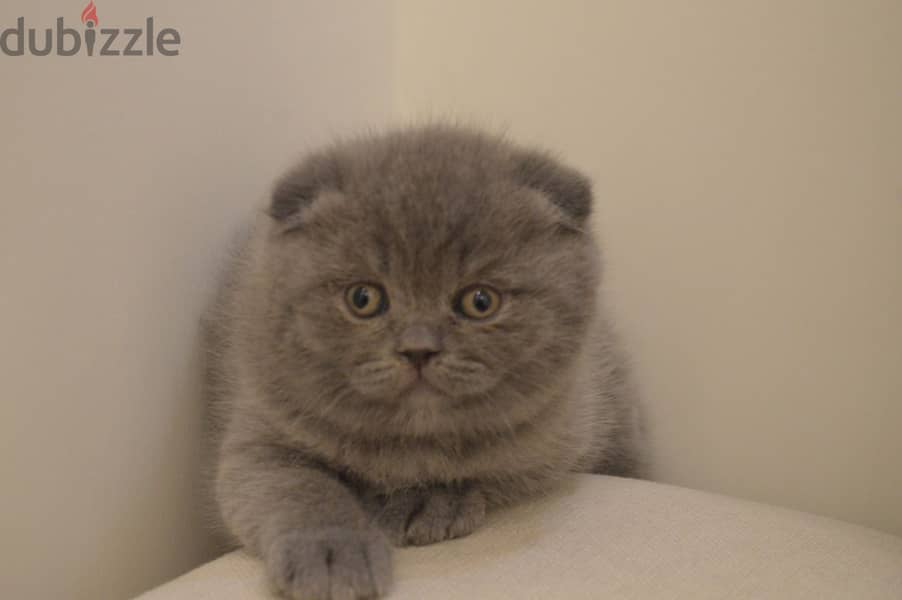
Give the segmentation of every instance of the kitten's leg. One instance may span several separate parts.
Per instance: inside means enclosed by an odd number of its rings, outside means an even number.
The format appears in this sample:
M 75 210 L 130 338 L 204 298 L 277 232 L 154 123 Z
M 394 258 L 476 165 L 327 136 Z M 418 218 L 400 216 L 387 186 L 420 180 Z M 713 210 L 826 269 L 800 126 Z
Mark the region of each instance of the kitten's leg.
M 375 519 L 396 546 L 424 545 L 464 536 L 474 531 L 484 522 L 486 514 L 486 498 L 477 486 L 452 486 L 436 485 L 403 489 L 381 498 L 374 505 Z
M 384 594 L 389 586 L 391 573 L 390 545 L 382 533 L 371 524 L 371 520 L 352 491 L 327 470 L 310 463 L 297 453 L 279 446 L 263 444 L 229 444 L 228 439 L 222 450 L 217 477 L 217 494 L 225 523 L 250 552 L 263 559 L 271 581 L 282 594 L 295 600 L 344 599 L 372 598 Z

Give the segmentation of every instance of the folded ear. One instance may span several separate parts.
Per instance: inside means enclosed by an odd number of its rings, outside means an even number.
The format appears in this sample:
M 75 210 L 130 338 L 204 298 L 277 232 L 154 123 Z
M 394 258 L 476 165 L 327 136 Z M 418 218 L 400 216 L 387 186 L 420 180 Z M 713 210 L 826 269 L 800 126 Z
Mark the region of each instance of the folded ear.
M 333 156 L 326 154 L 316 154 L 309 157 L 281 178 L 274 187 L 268 211 L 269 215 L 281 225 L 284 232 L 299 228 L 302 224 L 303 214 L 319 194 L 326 190 L 340 190 L 342 182 L 341 170 L 338 160 Z
M 545 154 L 533 151 L 526 151 L 518 154 L 514 174 L 515 178 L 520 184 L 544 194 L 561 212 L 565 219 L 578 228 L 582 227 L 592 211 L 592 194 L 590 181 L 579 172 L 562 164 Z

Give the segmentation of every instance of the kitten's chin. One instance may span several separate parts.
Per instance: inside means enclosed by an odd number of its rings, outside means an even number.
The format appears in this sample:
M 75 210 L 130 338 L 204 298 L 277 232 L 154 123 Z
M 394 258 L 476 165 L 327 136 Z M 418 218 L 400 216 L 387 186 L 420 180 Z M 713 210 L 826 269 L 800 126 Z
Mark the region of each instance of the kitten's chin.
M 393 361 L 378 360 L 362 364 L 352 370 L 350 380 L 352 387 L 360 394 L 367 399 L 388 401 L 395 400 L 424 382 L 415 369 L 410 368 Z

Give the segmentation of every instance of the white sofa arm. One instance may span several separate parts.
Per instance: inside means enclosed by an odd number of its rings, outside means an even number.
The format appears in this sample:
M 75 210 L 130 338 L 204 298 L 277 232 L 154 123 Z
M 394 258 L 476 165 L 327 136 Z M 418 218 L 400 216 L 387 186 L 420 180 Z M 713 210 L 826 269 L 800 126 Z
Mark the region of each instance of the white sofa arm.
M 578 476 L 570 486 L 549 497 L 496 514 L 486 527 L 465 539 L 397 551 L 395 584 L 388 598 L 398 600 L 499 598 L 526 599 L 742 599 L 902 599 L 902 538 L 826 518 L 717 495 L 650 482 L 597 476 Z M 141 600 L 259 600 L 271 598 L 259 561 L 236 551 L 141 596 Z

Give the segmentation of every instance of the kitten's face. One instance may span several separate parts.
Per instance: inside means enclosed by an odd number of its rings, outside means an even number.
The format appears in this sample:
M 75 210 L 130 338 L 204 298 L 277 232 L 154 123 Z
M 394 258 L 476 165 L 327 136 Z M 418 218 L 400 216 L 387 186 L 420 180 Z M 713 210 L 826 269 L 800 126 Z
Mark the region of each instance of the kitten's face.
M 503 177 L 464 165 L 428 165 L 417 172 L 409 163 L 395 170 L 382 164 L 377 173 L 364 170 L 343 179 L 343 189 L 322 192 L 304 213 L 301 225 L 289 232 L 273 231 L 268 254 L 273 268 L 273 303 L 275 346 L 280 348 L 280 380 L 290 380 L 325 411 L 341 406 L 380 404 L 400 412 L 421 410 L 425 405 L 440 412 L 475 403 L 504 410 L 505 403 L 538 401 L 576 356 L 595 304 L 596 250 L 589 236 L 562 226 L 562 213 L 542 194 Z

